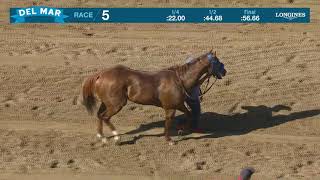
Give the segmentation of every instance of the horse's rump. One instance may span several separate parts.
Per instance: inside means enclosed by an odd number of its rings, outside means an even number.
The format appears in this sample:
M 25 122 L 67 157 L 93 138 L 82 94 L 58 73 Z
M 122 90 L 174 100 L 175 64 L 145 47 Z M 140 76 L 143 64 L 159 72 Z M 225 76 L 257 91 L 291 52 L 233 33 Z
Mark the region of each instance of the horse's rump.
M 82 98 L 83 98 L 82 102 L 83 104 L 86 108 L 89 113 L 92 114 L 94 109 L 96 105 L 96 100 L 94 92 L 95 88 L 95 83 L 98 78 L 99 78 L 99 74 L 95 74 L 93 75 L 88 77 L 84 82 L 82 86 Z

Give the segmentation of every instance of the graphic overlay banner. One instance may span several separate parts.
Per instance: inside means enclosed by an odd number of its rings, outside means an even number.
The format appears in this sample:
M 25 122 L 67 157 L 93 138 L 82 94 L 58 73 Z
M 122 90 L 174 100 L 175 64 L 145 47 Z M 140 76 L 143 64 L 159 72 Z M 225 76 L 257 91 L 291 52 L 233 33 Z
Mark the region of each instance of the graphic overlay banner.
M 13 23 L 310 23 L 310 8 L 57 8 L 37 6 L 26 8 L 10 8 L 10 22 Z
M 10 11 L 10 22 L 13 23 L 34 23 L 32 22 L 41 23 L 51 23 L 49 22 L 55 23 L 64 23 L 64 18 L 65 18 L 69 17 L 63 14 L 64 10 L 63 8 L 61 9 L 54 8 L 41 6 L 32 6 L 34 7 L 26 8 L 11 8 Z M 49 17 L 49 21 L 48 20 Z

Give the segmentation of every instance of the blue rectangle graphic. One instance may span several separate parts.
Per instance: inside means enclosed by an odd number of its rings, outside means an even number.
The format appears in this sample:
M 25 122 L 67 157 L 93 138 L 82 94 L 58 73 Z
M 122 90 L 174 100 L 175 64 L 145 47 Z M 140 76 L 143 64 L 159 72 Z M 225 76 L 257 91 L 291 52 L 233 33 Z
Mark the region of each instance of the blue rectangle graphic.
M 34 7 L 22 8 L 10 8 L 10 23 L 310 23 L 310 8 L 59 8 L 40 6 L 32 6 Z

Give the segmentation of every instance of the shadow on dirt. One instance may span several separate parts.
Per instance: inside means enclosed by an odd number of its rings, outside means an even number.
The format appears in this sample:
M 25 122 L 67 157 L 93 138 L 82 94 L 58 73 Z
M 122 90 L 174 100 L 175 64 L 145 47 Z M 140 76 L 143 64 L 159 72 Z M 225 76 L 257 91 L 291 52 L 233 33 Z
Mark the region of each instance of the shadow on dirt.
M 196 137 L 189 137 L 183 138 L 184 140 L 189 139 L 217 138 L 219 137 L 245 134 L 258 129 L 268 128 L 292 121 L 309 117 L 315 116 L 320 114 L 320 109 L 311 110 L 298 112 L 294 112 L 287 115 L 277 115 L 273 116 L 271 112 L 287 111 L 291 111 L 291 108 L 289 106 L 281 105 L 277 105 L 272 107 L 268 107 L 264 105 L 258 106 L 242 106 L 241 108 L 248 111 L 244 113 L 240 113 L 229 115 L 220 114 L 212 112 L 208 112 L 202 113 L 199 125 L 201 129 L 204 129 L 204 136 Z M 153 122 L 141 125 L 139 128 L 126 133 L 131 135 L 143 132 L 155 128 L 164 127 L 164 120 L 161 121 Z M 154 136 L 159 137 L 163 135 L 162 133 L 160 134 L 148 135 L 144 135 L 140 134 L 136 140 L 142 137 L 147 136 Z M 180 115 L 175 118 L 176 120 L 183 119 L 185 115 Z M 172 125 L 175 127 L 176 123 Z

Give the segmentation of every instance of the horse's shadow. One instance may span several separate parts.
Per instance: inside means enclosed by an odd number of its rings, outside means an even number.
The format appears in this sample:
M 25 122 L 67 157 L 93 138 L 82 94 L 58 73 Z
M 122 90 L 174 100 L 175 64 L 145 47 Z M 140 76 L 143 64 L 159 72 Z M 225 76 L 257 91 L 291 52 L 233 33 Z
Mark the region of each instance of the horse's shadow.
M 296 120 L 314 116 L 320 114 L 320 109 L 311 110 L 298 112 L 294 112 L 287 115 L 277 115 L 273 116 L 271 112 L 287 111 L 291 111 L 290 107 L 283 105 L 277 105 L 272 107 L 268 107 L 264 105 L 258 106 L 242 106 L 242 108 L 248 112 L 229 115 L 220 114 L 212 112 L 206 112 L 202 114 L 199 123 L 200 128 L 204 129 L 204 133 L 205 135 L 197 137 L 187 137 L 183 138 L 184 140 L 189 139 L 217 138 L 219 137 L 246 134 L 254 130 L 273 127 L 284 123 Z M 164 127 L 164 120 L 161 121 L 153 122 L 141 125 L 140 127 L 134 130 L 128 132 L 124 134 L 134 135 L 135 134 L 141 134 L 134 139 L 137 140 L 145 136 L 155 136 L 159 137 L 163 135 L 163 133 L 159 134 L 145 135 L 139 133 L 146 131 L 151 129 L 160 127 Z M 176 120 L 173 126 L 177 125 L 176 124 L 177 120 L 185 118 L 184 115 L 180 115 L 175 118 Z

